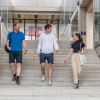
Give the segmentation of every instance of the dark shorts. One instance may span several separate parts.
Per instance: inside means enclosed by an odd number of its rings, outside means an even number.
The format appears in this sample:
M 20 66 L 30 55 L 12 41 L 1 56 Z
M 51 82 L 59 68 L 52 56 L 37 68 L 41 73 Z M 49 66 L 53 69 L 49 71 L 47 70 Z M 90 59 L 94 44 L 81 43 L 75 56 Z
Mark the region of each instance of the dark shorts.
M 15 59 L 16 59 L 16 63 L 21 63 L 22 65 L 22 52 L 20 51 L 10 51 L 9 54 L 9 63 L 15 63 Z
M 47 58 L 48 64 L 50 63 L 53 64 L 54 60 L 53 56 L 55 55 L 53 53 L 47 54 L 41 53 L 40 56 L 40 64 L 43 63 L 47 62 L 46 61 Z

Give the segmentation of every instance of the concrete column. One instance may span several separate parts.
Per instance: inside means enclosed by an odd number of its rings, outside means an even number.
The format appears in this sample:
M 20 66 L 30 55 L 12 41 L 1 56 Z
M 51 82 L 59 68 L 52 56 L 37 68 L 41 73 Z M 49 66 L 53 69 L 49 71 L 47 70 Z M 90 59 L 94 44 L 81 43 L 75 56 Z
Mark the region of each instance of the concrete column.
M 79 6 L 78 11 L 78 31 L 81 35 L 82 30 L 84 32 L 86 32 L 86 17 L 87 8 L 80 8 Z M 86 35 L 82 35 L 83 41 L 86 45 Z M 88 33 L 86 33 L 86 34 L 87 34 Z
M 86 16 L 86 34 L 87 32 L 86 39 L 86 44 L 88 49 L 94 49 L 93 42 L 93 13 L 87 13 Z

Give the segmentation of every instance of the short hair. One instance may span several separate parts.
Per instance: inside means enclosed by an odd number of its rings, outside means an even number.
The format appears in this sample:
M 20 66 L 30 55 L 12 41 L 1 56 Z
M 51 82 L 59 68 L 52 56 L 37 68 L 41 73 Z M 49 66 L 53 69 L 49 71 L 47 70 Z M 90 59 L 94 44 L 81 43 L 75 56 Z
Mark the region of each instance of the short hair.
M 18 23 L 14 23 L 14 28 L 16 25 L 20 25 Z
M 46 25 L 45 26 L 45 30 L 50 28 L 51 27 L 53 26 L 49 24 L 48 24 Z

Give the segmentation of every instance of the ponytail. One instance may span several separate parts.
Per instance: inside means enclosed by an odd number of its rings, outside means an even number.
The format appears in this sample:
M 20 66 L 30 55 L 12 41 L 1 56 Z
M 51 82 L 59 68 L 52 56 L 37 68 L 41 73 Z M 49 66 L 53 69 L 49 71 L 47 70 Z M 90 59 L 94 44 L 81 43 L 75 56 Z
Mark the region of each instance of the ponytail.
M 76 37 L 78 37 L 80 42 L 83 42 L 83 39 L 79 33 L 75 33 Z M 74 45 L 75 41 L 74 43 L 71 44 Z
M 83 37 L 82 39 L 81 34 L 79 40 L 81 42 L 83 42 Z

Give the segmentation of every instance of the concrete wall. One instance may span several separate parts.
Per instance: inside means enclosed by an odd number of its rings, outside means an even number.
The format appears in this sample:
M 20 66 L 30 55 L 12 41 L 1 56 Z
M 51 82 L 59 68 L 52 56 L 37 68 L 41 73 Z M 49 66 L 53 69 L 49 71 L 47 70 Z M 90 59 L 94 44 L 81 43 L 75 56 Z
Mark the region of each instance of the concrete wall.
M 87 45 L 85 46 L 89 49 L 93 49 L 94 48 L 93 45 L 93 13 L 87 13 L 87 8 L 79 8 L 78 11 L 78 29 L 79 33 L 84 32 L 86 32 L 86 35 L 82 35 L 83 39 L 83 42 Z
M 24 7 L 22 6 L 27 7 L 60 7 L 62 0 L 11 0 L 12 2 L 12 6 L 13 6 Z
M 79 6 L 78 13 L 78 30 L 81 35 L 81 32 L 86 32 L 86 13 L 87 9 L 85 8 L 80 8 Z M 86 45 L 86 35 L 82 35 L 83 41 Z
M 93 43 L 93 13 L 87 13 L 86 16 L 86 34 L 87 32 L 86 39 L 86 44 L 88 49 L 93 49 L 94 48 Z

